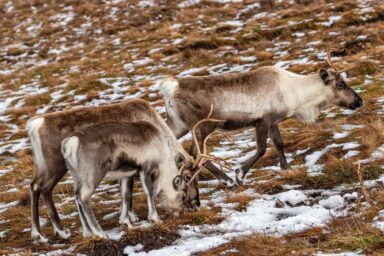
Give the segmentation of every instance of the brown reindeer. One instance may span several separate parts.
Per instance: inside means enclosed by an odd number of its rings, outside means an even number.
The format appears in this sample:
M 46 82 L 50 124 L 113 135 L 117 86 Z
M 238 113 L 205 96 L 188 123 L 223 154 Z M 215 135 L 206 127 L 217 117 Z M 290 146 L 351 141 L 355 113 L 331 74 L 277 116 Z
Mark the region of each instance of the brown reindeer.
M 188 154 L 184 150 L 162 118 L 146 101 L 138 99 L 111 105 L 96 107 L 78 109 L 47 114 L 43 116 L 38 116 L 30 119 L 27 124 L 28 133 L 31 140 L 36 168 L 35 176 L 30 186 L 32 218 L 32 237 L 37 238 L 44 243 L 49 240 L 40 232 L 39 217 L 39 198 L 41 194 L 45 201 L 47 210 L 51 219 L 55 233 L 64 238 L 68 238 L 70 234 L 69 230 L 63 228 L 52 198 L 52 191 L 61 178 L 66 174 L 67 170 L 63 156 L 61 153 L 61 144 L 63 140 L 75 131 L 104 122 L 110 122 L 114 121 L 125 122 L 135 122 L 144 121 L 150 123 L 156 127 L 173 150 L 174 156 L 179 155 L 175 161 L 180 164 L 186 162 L 192 161 Z M 130 227 L 132 222 L 138 220 L 132 209 L 132 192 L 134 177 L 127 177 L 121 180 L 121 188 L 122 200 L 119 223 L 126 224 Z M 187 170 L 183 174 L 188 181 L 192 175 Z M 187 190 L 194 191 L 198 187 L 192 187 Z M 199 200 L 194 198 L 189 198 L 190 201 Z M 199 193 L 195 192 L 190 194 L 194 194 Z
M 272 140 L 278 152 L 281 169 L 289 168 L 283 149 L 283 142 L 278 127 L 279 122 L 291 117 L 295 117 L 305 122 L 315 122 L 320 113 L 320 110 L 327 106 L 332 105 L 354 109 L 363 106 L 363 100 L 347 84 L 343 77 L 331 61 L 330 51 L 326 60 L 331 67 L 327 69 L 321 69 L 317 74 L 301 75 L 276 67 L 268 66 L 259 68 L 252 72 L 236 73 L 211 76 L 189 77 L 175 79 L 170 77 L 162 82 L 162 90 L 167 112 L 167 123 L 177 138 L 184 135 L 203 117 L 209 112 L 212 104 L 214 109 L 211 117 L 226 121 L 218 123 L 207 123 L 201 126 L 197 133 L 198 143 L 201 147 L 207 135 L 216 130 L 232 130 L 247 127 L 256 127 L 257 152 L 236 171 L 236 179 L 238 183 L 242 182 L 246 174 L 256 161 L 266 153 L 268 135 Z M 233 180 L 211 163 L 207 162 L 206 166 L 216 177 L 230 184 L 234 184 Z M 190 150 L 191 155 L 196 155 L 196 145 L 193 144 Z

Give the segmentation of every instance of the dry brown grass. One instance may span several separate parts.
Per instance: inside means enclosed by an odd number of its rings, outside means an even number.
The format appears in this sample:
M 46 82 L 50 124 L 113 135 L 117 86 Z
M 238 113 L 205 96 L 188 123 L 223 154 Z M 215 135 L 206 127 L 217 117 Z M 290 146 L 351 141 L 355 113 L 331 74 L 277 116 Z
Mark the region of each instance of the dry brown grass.
M 297 184 L 302 185 L 302 189 L 314 189 L 319 188 L 326 189 L 330 189 L 338 185 L 344 184 L 349 184 L 353 183 L 358 182 L 357 171 L 358 166 L 349 160 L 338 160 L 334 158 L 326 164 L 324 169 L 323 174 L 315 176 L 309 176 L 306 169 L 300 169 L 292 171 L 287 171 L 282 173 L 282 182 L 290 184 Z M 365 180 L 377 179 L 384 171 L 380 166 L 371 165 L 363 167 L 362 172 L 363 176 Z
M 311 255 L 315 250 L 306 247 L 305 243 L 300 241 L 290 241 L 290 243 L 283 239 L 260 235 L 251 236 L 237 240 L 231 241 L 231 242 L 210 250 L 206 252 L 198 253 L 198 255 L 206 256 L 223 255 L 235 255 L 246 256 L 250 255 L 255 256 L 266 256 L 297 255 Z
M 258 255 L 263 256 L 274 255 L 278 256 L 283 255 L 295 255 L 299 256 L 310 255 L 318 251 L 329 252 L 340 252 L 361 250 L 368 255 L 382 255 L 384 252 L 384 240 L 382 236 L 382 232 L 377 229 L 372 227 L 370 223 L 361 218 L 355 217 L 349 217 L 333 220 L 329 225 L 327 232 L 320 228 L 314 228 L 297 234 L 293 234 L 282 238 L 277 238 L 260 235 L 251 236 L 239 239 L 202 253 L 198 255 L 218 255 L 224 253 L 221 255 Z M 232 252 L 223 253 L 229 250 L 235 250 Z
M 366 125 L 365 125 L 364 129 L 361 133 L 361 139 L 362 145 L 365 148 L 367 156 L 368 156 L 378 147 L 383 144 L 384 144 L 384 126 L 383 121 L 381 119 L 371 122 Z
M 50 92 L 36 95 L 25 94 L 26 104 L 20 108 L 14 108 L 16 101 L 4 112 L 11 117 L 10 123 L 18 125 L 21 130 L 11 134 L 4 125 L 0 123 L 0 138 L 18 139 L 26 136 L 24 129 L 26 119 L 35 114 L 36 109 L 50 102 L 62 109 L 84 104 L 98 98 L 99 92 L 108 88 L 97 79 L 104 77 L 126 77 L 130 82 L 130 88 L 127 94 L 135 94 L 138 89 L 151 86 L 153 82 L 149 76 L 167 74 L 176 75 L 187 68 L 211 66 L 224 63 L 231 64 L 242 64 L 240 56 L 256 56 L 255 66 L 270 65 L 282 60 L 294 60 L 307 55 L 315 64 L 298 64 L 290 66 L 289 70 L 305 74 L 313 72 L 324 66 L 314 54 L 325 50 L 331 44 L 339 47 L 341 59 L 336 61 L 339 67 L 355 67 L 349 73 L 351 84 L 363 89 L 364 108 L 349 117 L 339 115 L 331 119 L 321 118 L 318 125 L 304 125 L 299 121 L 288 120 L 280 124 L 287 153 L 310 147 L 309 153 L 323 148 L 331 143 L 333 133 L 341 123 L 365 124 L 364 129 L 356 130 L 347 138 L 339 141 L 340 143 L 353 140 L 361 143 L 359 158 L 368 157 L 374 149 L 383 144 L 383 125 L 376 111 L 382 107 L 376 103 L 377 97 L 384 94 L 382 79 L 383 75 L 384 39 L 383 8 L 377 0 L 369 19 L 364 20 L 353 12 L 360 2 L 343 0 L 334 3 L 335 7 L 329 8 L 327 1 L 295 1 L 295 5 L 263 0 L 259 2 L 261 6 L 241 13 L 243 3 L 220 4 L 209 1 L 203 1 L 191 7 L 183 9 L 176 7 L 177 1 L 166 1 L 142 10 L 135 5 L 139 1 L 131 0 L 116 4 L 93 1 L 82 2 L 69 0 L 47 3 L 42 0 L 28 1 L 14 1 L 14 10 L 8 13 L 0 7 L 0 15 L 5 18 L 0 21 L 0 48 L 5 50 L 0 59 L 1 70 L 12 69 L 29 57 L 39 62 L 18 67 L 12 74 L 0 76 L 3 91 L 9 90 L 16 92 L 23 85 L 36 83 L 41 87 L 47 87 Z M 374 240 L 377 233 L 361 223 L 344 231 L 341 223 L 335 224 L 331 235 L 323 234 L 321 230 L 315 229 L 285 240 L 261 236 L 253 236 L 207 252 L 207 255 L 216 255 L 226 248 L 239 248 L 237 255 L 309 255 L 316 249 L 335 251 L 339 248 L 366 248 L 366 254 L 381 254 L 380 240 Z M 24 249 L 22 253 L 43 252 L 54 249 L 48 245 L 32 245 L 29 233 L 21 230 L 29 227 L 29 211 L 28 184 L 33 175 L 34 169 L 30 151 L 22 151 L 14 155 L 6 153 L 0 156 L 7 160 L 4 167 L 15 169 L 0 178 L 2 192 L 14 187 L 20 188 L 19 192 L 1 193 L 0 202 L 21 201 L 19 206 L 9 209 L 3 216 L 10 220 L 9 224 L 1 225 L 0 229 L 10 229 L 5 242 L 0 240 L 0 254 L 13 252 L 11 247 Z M 305 188 L 331 188 L 340 184 L 356 182 L 355 167 L 348 162 L 335 161 L 345 152 L 335 148 L 323 156 L 319 162 L 326 164 L 325 175 L 310 178 L 303 169 L 282 173 L 282 178 L 278 180 L 272 172 L 258 171 L 252 173 L 251 178 L 264 181 L 255 185 L 229 189 L 219 186 L 215 191 L 223 189 L 228 193 L 238 193 L 250 187 L 255 188 L 257 192 L 274 194 L 282 191 L 282 184 L 300 184 Z M 64 222 L 76 233 L 70 242 L 81 243 L 79 251 L 87 254 L 120 253 L 124 244 L 144 243 L 146 251 L 156 247 L 150 243 L 159 242 L 152 238 L 164 234 L 165 239 L 158 246 L 169 244 L 176 238 L 172 235 L 179 225 L 188 224 L 198 225 L 220 223 L 220 207 L 211 209 L 202 209 L 194 213 L 186 213 L 179 219 L 166 218 L 163 224 L 151 231 L 129 231 L 127 237 L 116 245 L 99 241 L 84 241 L 78 231 L 80 224 L 78 217 Z M 98 201 L 118 198 L 112 193 L 105 193 L 95 200 L 96 215 L 104 227 L 111 228 L 118 226 L 116 219 L 102 220 L 103 216 L 117 210 L 119 204 L 101 205 Z M 71 8 L 76 15 L 66 26 L 55 27 L 50 19 L 66 7 Z M 74 193 L 71 185 L 59 185 L 55 191 L 55 201 L 60 202 Z M 279 161 L 273 148 L 254 167 L 258 168 L 273 165 Z M 367 215 L 371 220 L 383 206 L 384 196 L 381 190 L 376 193 L 371 189 L 377 204 Z M 135 197 L 135 210 L 141 218 L 146 219 L 146 204 L 144 195 Z M 150 56 L 154 61 L 150 64 L 137 67 L 128 73 L 123 65 Z M 373 164 L 365 167 L 364 178 L 373 179 L 382 173 L 382 169 Z M 227 200 L 238 204 L 238 210 L 244 210 L 251 199 L 247 196 L 232 196 Z M 221 22 L 235 19 L 237 14 L 242 21 L 247 21 L 239 32 L 234 33 L 234 28 Z M 277 57 L 274 43 L 288 41 L 292 44 L 280 50 L 288 50 L 287 54 Z M 66 85 L 64 98 L 53 100 L 49 94 L 57 90 L 57 85 Z M 319 26 L 318 22 L 323 22 L 333 15 L 339 15 L 343 18 L 330 27 Z M 77 209 L 71 201 L 58 209 L 60 213 L 69 214 Z M 28 19 L 35 25 L 42 21 L 42 28 L 35 33 L 28 33 Z M 83 101 L 74 103 L 72 95 L 67 93 L 72 90 L 87 97 Z M 53 236 L 51 227 L 48 223 L 43 229 L 54 242 L 65 243 Z M 264 11 L 275 13 L 264 18 L 251 21 L 254 15 Z M 213 149 L 221 138 L 217 136 L 209 142 L 208 153 Z M 89 16 L 91 29 L 77 32 L 81 25 L 87 22 Z M 313 48 L 314 53 L 306 52 L 309 42 L 320 41 Z M 110 16 L 112 7 L 119 7 L 115 21 Z M 63 45 L 69 49 L 57 54 L 49 50 L 58 49 Z M 160 97 L 149 97 L 147 93 L 142 97 L 155 103 Z M 305 38 L 295 38 L 294 32 L 305 32 Z M 305 157 L 297 157 L 292 164 L 302 164 Z M 184 38 L 183 42 L 177 45 L 172 43 L 176 38 Z M 175 22 L 183 25 L 177 29 L 170 28 Z M 367 74 L 371 76 L 369 85 L 364 84 Z M 121 45 L 114 45 L 113 41 L 119 37 Z M 206 75 L 209 71 L 203 70 L 195 75 Z M 357 40 L 358 35 L 366 35 L 367 39 Z M 148 54 L 153 48 L 160 48 L 156 53 Z M 5 6 L 7 0 L 0 0 L 0 6 Z M 296 133 L 290 132 L 287 128 L 297 128 Z M 338 32 L 338 36 L 331 35 L 332 30 Z M 212 179 L 208 173 L 202 179 Z M 160 100 L 155 106 L 164 106 Z M 134 81 L 135 76 L 145 77 Z M 384 164 L 379 159 L 375 164 Z M 47 217 L 43 206 L 43 216 Z M 364 231 L 358 235 L 357 229 Z M 255 1 L 245 0 L 247 4 Z M 5 59 L 6 55 L 13 58 Z

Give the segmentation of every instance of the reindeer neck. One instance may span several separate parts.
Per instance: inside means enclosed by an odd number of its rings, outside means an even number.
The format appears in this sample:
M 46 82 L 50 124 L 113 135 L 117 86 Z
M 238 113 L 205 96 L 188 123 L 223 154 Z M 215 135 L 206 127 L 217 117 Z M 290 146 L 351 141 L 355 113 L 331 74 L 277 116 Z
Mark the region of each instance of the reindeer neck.
M 331 95 L 331 89 L 325 86 L 318 75 L 307 75 L 305 76 L 296 76 L 290 84 L 290 88 L 292 91 L 293 95 L 296 95 L 296 100 L 293 101 L 292 108 L 292 115 L 305 122 L 311 123 L 316 121 L 320 113 L 321 108 L 323 108 Z

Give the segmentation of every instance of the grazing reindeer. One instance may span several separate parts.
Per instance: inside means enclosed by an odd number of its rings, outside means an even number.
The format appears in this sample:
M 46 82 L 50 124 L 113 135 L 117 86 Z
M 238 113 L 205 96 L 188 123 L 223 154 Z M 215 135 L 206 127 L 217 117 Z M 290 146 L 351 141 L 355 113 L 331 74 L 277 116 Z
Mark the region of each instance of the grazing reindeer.
M 174 155 L 181 151 L 182 153 L 175 162 L 181 163 L 189 161 L 189 157 L 184 151 L 160 115 L 144 100 L 138 99 L 115 104 L 104 106 L 88 108 L 83 108 L 67 111 L 52 113 L 32 118 L 27 123 L 27 128 L 32 146 L 36 168 L 36 173 L 30 187 L 31 199 L 32 221 L 32 237 L 38 239 L 43 242 L 49 241 L 40 231 L 39 218 L 39 197 L 42 194 L 45 201 L 47 210 L 49 214 L 55 233 L 65 239 L 69 237 L 70 233 L 68 229 L 64 229 L 61 223 L 52 198 L 52 191 L 61 178 L 66 174 L 67 170 L 63 156 L 61 153 L 61 144 L 64 138 L 68 137 L 74 131 L 103 122 L 119 121 L 120 122 L 131 122 L 146 121 L 156 126 L 169 143 L 174 149 Z M 131 226 L 131 221 L 134 222 L 137 218 L 132 210 L 132 193 L 134 178 L 130 177 L 121 180 L 121 187 L 122 201 L 119 222 Z M 186 179 L 190 178 L 189 172 L 183 173 Z M 190 187 L 188 192 L 197 188 Z M 193 198 L 189 200 L 197 200 Z
M 210 137 L 215 134 L 221 134 L 225 136 L 229 140 L 232 142 L 231 138 L 219 131 L 215 131 L 207 135 L 204 139 L 202 146 L 202 151 L 198 141 L 196 134 L 196 129 L 200 126 L 205 123 L 221 123 L 226 121 L 211 118 L 213 110 L 213 105 L 211 105 L 210 111 L 207 117 L 198 121 L 192 128 L 192 137 L 194 145 L 196 149 L 196 154 L 194 162 L 186 162 L 181 166 L 180 171 L 181 177 L 182 175 L 187 183 L 188 193 L 184 203 L 189 209 L 194 210 L 200 206 L 199 196 L 197 186 L 198 186 L 197 182 L 198 174 L 206 167 L 208 163 L 215 162 L 219 165 L 221 169 L 220 171 L 223 171 L 223 167 L 229 170 L 232 170 L 228 166 L 227 162 L 221 158 L 209 155 L 208 156 L 206 143 Z M 186 172 L 185 175 L 181 173 Z M 224 165 L 221 163 L 224 162 Z
M 329 51 L 326 59 L 331 68 L 325 69 L 320 69 L 319 73 L 308 75 L 299 75 L 277 67 L 268 66 L 259 68 L 251 72 L 227 74 L 212 76 L 188 77 L 175 79 L 171 78 L 162 81 L 162 91 L 168 115 L 167 123 L 177 138 L 186 134 L 202 117 L 206 116 L 212 103 L 214 108 L 212 117 L 226 121 L 219 123 L 208 123 L 200 127 L 198 134 L 198 143 L 201 147 L 206 136 L 216 129 L 225 130 L 232 130 L 247 127 L 256 127 L 257 152 L 236 171 L 236 179 L 238 183 L 242 182 L 246 174 L 253 165 L 266 152 L 268 133 L 276 148 L 282 169 L 289 168 L 283 149 L 283 142 L 278 127 L 279 122 L 291 117 L 295 117 L 305 122 L 315 122 L 320 113 L 321 109 L 329 105 L 334 105 L 354 109 L 362 106 L 363 102 L 356 92 L 348 86 L 340 73 L 332 63 Z M 218 178 L 233 184 L 232 179 L 218 170 L 212 163 L 207 163 L 206 167 Z M 196 145 L 193 144 L 190 150 L 191 155 L 196 155 Z
M 114 180 L 133 176 L 139 173 L 143 189 L 147 195 L 148 213 L 148 219 L 154 223 L 161 223 L 160 219 L 155 207 L 155 198 L 159 199 L 162 206 L 169 212 L 177 216 L 181 212 L 186 196 L 187 182 L 183 180 L 179 174 L 179 169 L 175 160 L 173 145 L 156 126 L 148 122 L 125 123 L 121 122 L 103 122 L 76 131 L 62 141 L 62 153 L 73 178 L 77 205 L 83 229 L 83 237 L 94 236 L 108 238 L 96 220 L 91 207 L 91 197 L 100 183 L 103 179 Z M 184 155 L 184 150 L 179 146 L 177 154 Z

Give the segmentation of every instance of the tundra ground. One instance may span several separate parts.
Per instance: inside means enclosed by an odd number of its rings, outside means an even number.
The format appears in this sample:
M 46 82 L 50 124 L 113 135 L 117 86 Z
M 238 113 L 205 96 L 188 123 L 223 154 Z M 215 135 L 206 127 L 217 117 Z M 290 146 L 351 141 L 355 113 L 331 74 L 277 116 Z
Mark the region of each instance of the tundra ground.
M 384 110 L 384 6 L 380 0 L 349 1 L 301 0 L 262 1 L 246 0 L 118 1 L 82 1 L 74 0 L 52 1 L 35 0 L 23 1 L 0 0 L 0 254 L 60 254 L 115 255 L 145 251 L 153 254 L 244 255 L 323 255 L 327 253 L 351 252 L 355 255 L 384 255 L 384 126 L 382 118 Z M 145 198 L 138 181 L 135 186 L 134 209 L 142 221 L 132 230 L 119 226 L 117 217 L 120 199 L 118 186 L 114 182 L 103 183 L 93 198 L 94 211 L 102 226 L 114 240 L 82 239 L 80 223 L 73 197 L 73 188 L 70 176 L 66 176 L 55 190 L 55 202 L 65 226 L 70 228 L 73 237 L 66 241 L 54 236 L 42 201 L 41 228 L 50 239 L 50 244 L 39 244 L 30 239 L 30 203 L 28 186 L 33 177 L 34 169 L 30 146 L 25 130 L 26 120 L 33 115 L 85 106 L 95 106 L 140 97 L 150 101 L 162 115 L 165 109 L 159 91 L 159 80 L 166 75 L 201 75 L 248 71 L 264 65 L 276 65 L 301 74 L 316 72 L 325 65 L 326 48 L 336 48 L 334 63 L 341 68 L 352 68 L 347 75 L 348 83 L 365 99 L 364 107 L 356 111 L 332 107 L 324 111 L 318 123 L 309 125 L 292 119 L 279 124 L 292 170 L 279 171 L 277 153 L 270 143 L 266 154 L 252 169 L 243 187 L 227 188 L 219 184 L 207 173 L 203 174 L 200 182 L 202 205 L 198 212 L 186 213 L 180 218 L 167 217 L 160 211 L 165 223 L 154 227 L 147 224 Z M 209 141 L 209 153 L 226 158 L 235 168 L 255 152 L 254 130 L 247 129 L 230 133 L 234 144 L 218 136 Z M 358 169 L 365 180 L 358 180 Z M 184 143 L 187 148 L 190 143 L 187 137 Z

